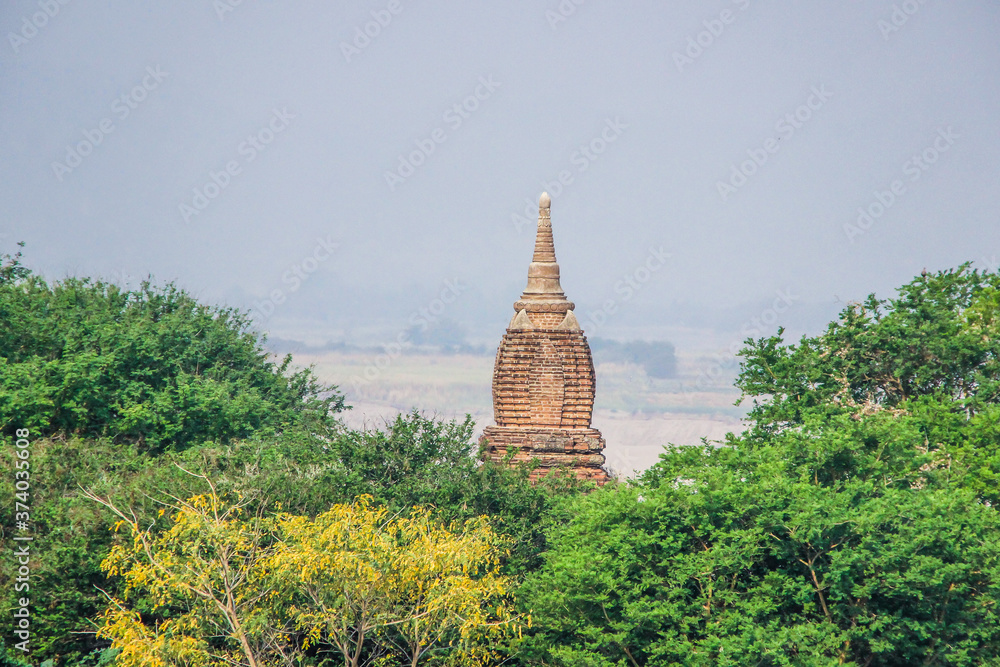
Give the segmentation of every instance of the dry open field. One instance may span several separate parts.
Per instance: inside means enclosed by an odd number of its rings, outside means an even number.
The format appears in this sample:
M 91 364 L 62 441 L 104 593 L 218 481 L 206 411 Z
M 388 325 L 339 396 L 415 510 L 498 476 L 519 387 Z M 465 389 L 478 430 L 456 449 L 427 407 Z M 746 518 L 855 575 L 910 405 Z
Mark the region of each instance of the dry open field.
M 731 385 L 735 364 L 719 362 L 709 354 L 679 356 L 679 377 L 667 380 L 648 379 L 641 367 L 628 364 L 598 364 L 597 371 L 598 390 L 593 424 L 603 432 L 608 444 L 606 452 L 609 468 L 626 475 L 654 464 L 663 445 L 670 443 L 681 445 L 698 444 L 702 438 L 719 441 L 728 431 L 739 431 L 743 409 L 733 405 L 739 394 Z M 315 354 L 296 354 L 296 363 L 314 365 L 318 377 L 341 386 L 353 408 L 344 418 L 351 427 L 379 425 L 398 414 L 413 409 L 448 419 L 461 419 L 468 413 L 475 419 L 478 432 L 492 422 L 491 379 L 494 357 L 485 355 L 403 354 L 393 357 L 376 353 L 335 351 Z M 718 380 L 696 384 L 699 373 L 711 369 Z

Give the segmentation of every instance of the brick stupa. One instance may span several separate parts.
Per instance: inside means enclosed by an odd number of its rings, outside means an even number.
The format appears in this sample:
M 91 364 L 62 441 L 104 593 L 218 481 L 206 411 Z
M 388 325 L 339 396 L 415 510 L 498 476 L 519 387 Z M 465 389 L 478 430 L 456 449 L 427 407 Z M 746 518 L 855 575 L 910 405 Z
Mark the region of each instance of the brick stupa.
M 498 462 L 514 449 L 513 462 L 525 462 L 537 458 L 539 466 L 532 472 L 532 479 L 537 479 L 560 467 L 569 468 L 577 477 L 603 483 L 609 479 L 603 467 L 605 441 L 599 431 L 591 427 L 595 390 L 595 372 L 589 345 L 573 312 L 575 304 L 567 300 L 560 284 L 560 272 L 555 255 L 550 214 L 550 196 L 544 192 L 540 199 L 537 233 L 533 258 L 529 267 L 527 287 L 514 306 L 515 313 L 498 349 L 492 383 L 495 425 L 486 428 L 483 435 L 487 456 Z

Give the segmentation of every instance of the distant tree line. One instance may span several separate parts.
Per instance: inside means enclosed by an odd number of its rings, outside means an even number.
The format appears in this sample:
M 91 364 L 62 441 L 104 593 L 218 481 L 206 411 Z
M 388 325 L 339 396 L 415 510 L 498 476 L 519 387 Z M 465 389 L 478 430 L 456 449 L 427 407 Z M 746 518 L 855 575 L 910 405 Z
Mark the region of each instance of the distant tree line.
M 658 379 L 672 378 L 677 376 L 677 363 L 674 344 L 666 341 L 629 341 L 625 342 L 601 338 L 591 338 L 589 342 L 595 363 L 626 363 L 642 367 L 648 377 Z M 460 325 L 450 320 L 442 320 L 439 324 L 424 331 L 416 327 L 410 329 L 406 337 L 411 347 L 403 349 L 416 354 L 457 354 L 494 355 L 495 347 L 467 343 L 466 334 Z M 337 341 L 332 341 L 319 345 L 308 345 L 300 341 L 275 338 L 266 344 L 269 349 L 282 352 L 315 353 L 338 351 L 356 353 L 382 351 L 381 347 L 366 346 Z
M 616 363 L 631 363 L 642 367 L 648 377 L 659 379 L 676 377 L 677 371 L 677 363 L 674 344 L 664 341 L 638 341 L 621 342 L 609 339 L 593 338 L 589 340 L 595 363 L 611 362 Z

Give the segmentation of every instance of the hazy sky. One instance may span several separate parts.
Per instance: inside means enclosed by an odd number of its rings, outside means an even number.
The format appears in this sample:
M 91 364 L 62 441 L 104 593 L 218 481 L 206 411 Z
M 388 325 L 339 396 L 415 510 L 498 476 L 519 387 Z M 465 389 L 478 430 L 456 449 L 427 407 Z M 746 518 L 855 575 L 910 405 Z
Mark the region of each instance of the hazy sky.
M 1000 253 L 1000 4 L 994 1 L 763 2 L 758 0 L 615 2 L 595 0 L 468 2 L 377 0 L 361 2 L 4 0 L 0 5 L 0 249 L 25 240 L 27 265 L 55 279 L 68 274 L 173 280 L 206 299 L 265 310 L 264 327 L 313 316 L 332 331 L 356 332 L 375 322 L 405 323 L 424 307 L 460 322 L 506 324 L 525 280 L 534 231 L 521 217 L 547 188 L 564 286 L 582 320 L 627 328 L 749 320 L 786 295 L 785 317 L 830 313 L 873 290 L 886 295 L 926 267 L 936 271 L 969 260 L 994 268 Z

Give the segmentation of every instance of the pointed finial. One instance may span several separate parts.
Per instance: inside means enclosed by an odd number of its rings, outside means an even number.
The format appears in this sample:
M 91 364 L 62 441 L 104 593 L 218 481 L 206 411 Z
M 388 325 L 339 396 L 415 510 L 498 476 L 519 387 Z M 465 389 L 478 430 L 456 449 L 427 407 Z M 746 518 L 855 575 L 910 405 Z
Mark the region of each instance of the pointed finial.
M 547 192 L 543 192 L 540 197 L 539 202 L 539 212 L 534 255 L 533 262 L 556 263 L 556 258 L 554 252 L 554 244 L 553 240 L 550 213 L 551 199 Z
M 573 310 L 574 304 L 566 299 L 559 280 L 560 272 L 554 250 L 554 243 L 550 216 L 551 198 L 546 191 L 539 196 L 539 206 L 538 223 L 534 251 L 528 272 L 528 283 L 520 299 L 514 306 L 516 311 L 562 313 Z

